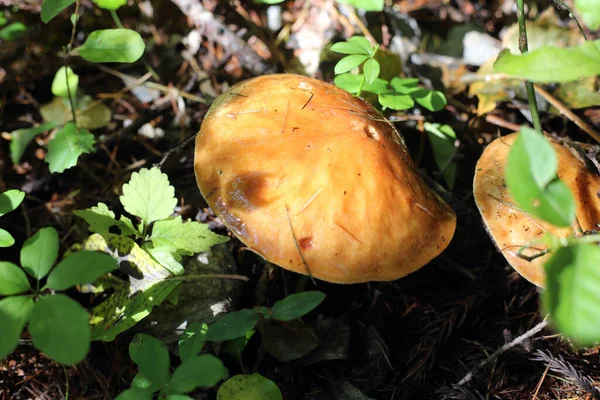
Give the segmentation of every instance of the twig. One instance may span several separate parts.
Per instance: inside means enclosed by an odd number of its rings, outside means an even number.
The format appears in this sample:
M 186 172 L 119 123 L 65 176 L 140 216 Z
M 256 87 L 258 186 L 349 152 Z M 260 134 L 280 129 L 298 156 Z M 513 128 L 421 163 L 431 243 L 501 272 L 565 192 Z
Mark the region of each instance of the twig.
M 465 376 L 456 384 L 460 386 L 465 384 L 469 382 L 474 376 L 476 372 L 488 364 L 495 360 L 503 354 L 509 350 L 517 346 L 526 340 L 530 338 L 548 326 L 547 318 L 523 334 L 517 337 L 510 342 L 505 344 L 497 350 L 489 357 L 478 365 L 472 370 L 465 375 Z
M 507 121 L 498 116 L 491 114 L 487 114 L 485 118 L 486 121 L 490 123 L 513 131 L 514 132 L 516 132 L 520 130 L 520 125 Z
M 161 169 L 163 165 L 168 158 L 172 155 L 181 151 L 182 150 L 191 142 L 196 138 L 196 134 L 194 134 L 175 147 L 171 149 L 166 152 L 161 160 L 161 161 L 154 165 L 155 166 Z
M 519 51 L 523 54 L 528 52 L 527 35 L 524 8 L 524 0 L 517 0 L 517 12 L 519 31 Z M 537 131 L 542 132 L 542 130 L 533 83 L 525 81 L 532 120 L 534 127 Z
M 541 87 L 538 85 L 534 85 L 535 90 L 546 100 L 580 128 L 595 140 L 600 143 L 600 134 L 591 126 L 584 121 L 563 104 L 559 100 L 554 97 Z
M 580 24 L 574 13 L 572 11 L 570 7 L 564 2 L 560 0 L 553 0 L 554 4 L 555 2 L 559 8 L 562 7 L 568 11 L 569 13 L 569 17 L 573 19 L 576 23 L 582 35 L 587 42 L 588 39 L 585 32 L 583 28 Z

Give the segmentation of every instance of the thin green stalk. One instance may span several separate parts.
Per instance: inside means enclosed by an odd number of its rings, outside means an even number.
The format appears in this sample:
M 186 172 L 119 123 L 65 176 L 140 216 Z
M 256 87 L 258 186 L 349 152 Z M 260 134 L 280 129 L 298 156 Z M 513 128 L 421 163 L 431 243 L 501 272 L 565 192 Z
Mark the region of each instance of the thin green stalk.
M 68 97 L 70 105 L 72 116 L 73 121 L 77 126 L 77 119 L 76 115 L 75 102 L 72 95 L 69 83 L 68 69 L 68 58 L 70 57 L 72 48 L 74 42 L 77 24 L 79 19 L 79 13 L 80 1 L 76 0 L 75 17 L 72 28 L 71 37 L 69 42 L 65 49 L 63 49 L 64 56 L 63 57 L 63 63 L 65 71 L 66 82 Z
M 363 73 L 362 77 L 356 96 L 359 97 L 360 97 L 365 81 L 366 81 L 365 76 Z
M 584 30 L 579 21 L 571 9 L 564 1 L 558 0 L 553 0 L 559 7 L 563 7 L 565 9 L 569 12 L 569 17 L 575 21 L 582 35 L 587 42 L 588 39 Z
M 528 51 L 526 24 L 524 9 L 524 0 L 517 0 L 517 12 L 519 31 L 519 49 L 522 54 L 527 53 Z M 542 130 L 533 83 L 525 81 L 532 119 L 534 127 L 537 131 L 542 132 Z
M 118 28 L 123 29 L 124 27 L 122 24 L 122 23 L 115 10 L 110 10 L 110 13 L 114 21 Z

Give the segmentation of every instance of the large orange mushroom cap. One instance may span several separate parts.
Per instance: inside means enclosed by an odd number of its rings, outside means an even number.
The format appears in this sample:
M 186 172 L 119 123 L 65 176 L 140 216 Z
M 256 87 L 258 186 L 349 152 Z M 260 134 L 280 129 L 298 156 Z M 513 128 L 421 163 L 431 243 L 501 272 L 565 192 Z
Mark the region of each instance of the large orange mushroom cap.
M 488 145 L 477 163 L 474 181 L 474 197 L 487 229 L 498 247 L 506 259 L 521 276 L 538 286 L 543 287 L 545 280 L 544 264 L 551 255 L 547 254 L 530 261 L 516 255 L 520 248 L 540 238 L 547 232 L 563 238 L 573 234 L 573 230 L 567 227 L 560 228 L 530 216 L 514 205 L 505 184 L 505 166 L 511 146 L 518 136 L 518 132 L 494 140 Z M 600 222 L 600 200 L 598 196 L 600 189 L 600 176 L 586 167 L 584 163 L 566 148 L 551 141 L 558 160 L 558 176 L 569 188 L 573 194 L 576 204 L 576 215 L 582 230 L 597 230 Z M 536 245 L 536 248 L 528 249 L 522 254 L 532 256 L 546 248 L 542 245 Z
M 243 243 L 269 261 L 286 269 L 335 283 L 350 283 L 394 280 L 419 269 L 442 251 L 452 238 L 456 224 L 454 211 L 424 184 L 412 162 L 400 136 L 393 126 L 366 102 L 331 84 L 298 75 L 281 74 L 258 77 L 239 83 L 218 98 L 207 113 L 196 140 L 195 169 L 198 186 L 212 209 Z

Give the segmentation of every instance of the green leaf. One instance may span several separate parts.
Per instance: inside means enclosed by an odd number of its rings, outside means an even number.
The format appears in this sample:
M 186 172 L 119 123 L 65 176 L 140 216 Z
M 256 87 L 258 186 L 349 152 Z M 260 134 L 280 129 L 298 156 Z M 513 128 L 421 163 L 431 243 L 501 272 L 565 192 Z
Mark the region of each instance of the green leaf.
M 120 223 L 116 220 L 114 212 L 109 209 L 105 204 L 100 202 L 95 206 L 85 210 L 75 210 L 73 213 L 86 221 L 89 225 L 89 231 L 104 235 L 109 232 L 109 228 Z
M 188 396 L 179 394 L 174 394 L 166 397 L 166 400 L 194 400 L 194 399 Z
M 75 99 L 78 86 L 79 82 L 79 76 L 69 67 L 65 67 L 63 66 L 57 71 L 53 80 L 51 89 L 53 94 L 56 96 L 68 98 L 69 96 L 69 90 L 73 99 Z
M 434 112 L 442 110 L 446 106 L 447 102 L 445 95 L 441 92 L 434 90 L 430 90 L 424 88 L 418 91 L 411 93 L 411 97 L 419 104 L 423 107 L 429 110 Z
M 168 385 L 168 393 L 186 393 L 191 391 L 198 387 L 213 387 L 221 380 L 227 377 L 228 371 L 220 360 L 212 355 L 204 354 L 205 355 L 195 356 L 188 359 L 184 362 L 175 370 L 171 379 Z
M 519 207 L 529 214 L 558 226 L 569 226 L 575 217 L 576 209 L 574 199 L 567 186 L 561 181 L 556 178 L 556 157 L 551 146 L 541 134 L 527 127 L 522 127 L 521 133 L 512 146 L 508 158 L 505 174 L 506 185 L 513 200 Z
M 403 110 L 408 109 L 414 106 L 414 101 L 411 96 L 399 93 L 393 92 L 386 93 L 382 93 L 378 95 L 378 99 L 381 105 L 388 108 L 395 110 Z
M 122 6 L 126 5 L 127 4 L 127 0 L 93 0 L 94 3 L 99 7 L 103 9 L 110 10 L 116 10 Z
M 378 77 L 380 72 L 380 66 L 378 62 L 374 59 L 370 59 L 365 62 L 365 63 L 363 67 L 364 75 L 366 79 L 367 82 L 371 84 L 375 82 L 375 81 Z
M 340 60 L 335 66 L 334 70 L 335 74 L 341 74 L 352 70 L 360 65 L 369 58 L 369 56 L 363 55 L 349 55 Z
M 236 375 L 230 378 L 221 385 L 217 393 L 217 400 L 282 400 L 283 398 L 281 391 L 275 383 L 257 373 L 250 375 Z
M 151 243 L 145 242 L 142 249 L 148 253 L 155 261 L 168 270 L 174 275 L 180 275 L 184 273 L 184 269 L 180 262 L 182 258 L 176 250 L 171 247 L 153 247 Z
M 48 22 L 62 11 L 68 7 L 76 1 L 74 0 L 43 0 L 41 11 L 41 18 L 44 23 L 48 23 Z
M 59 263 L 52 271 L 48 277 L 46 288 L 60 291 L 65 290 L 75 285 L 94 282 L 99 277 L 117 268 L 117 261 L 109 255 L 99 252 L 85 251 L 81 251 L 72 254 Z
M 8 247 L 12 246 L 15 242 L 15 241 L 11 234 L 7 231 L 1 228 L 0 229 L 0 247 Z
M 29 143 L 38 135 L 48 131 L 59 125 L 53 122 L 47 122 L 33 128 L 19 129 L 11 132 L 10 150 L 12 164 L 19 164 L 22 157 Z
M 560 48 L 552 46 L 546 46 L 523 55 L 513 55 L 507 50 L 501 52 L 494 64 L 494 70 L 512 76 L 528 80 L 532 82 L 541 82 L 545 83 L 556 82 L 565 82 L 574 80 L 584 77 L 596 76 L 600 74 L 600 40 L 587 41 L 577 47 Z
M 382 11 L 384 8 L 384 0 L 336 0 L 341 3 L 349 4 L 357 8 L 362 9 L 366 11 Z
M 33 307 L 29 328 L 34 346 L 56 361 L 63 364 L 77 364 L 85 358 L 90 346 L 90 327 L 88 321 L 89 316 L 85 309 L 78 303 L 63 294 L 56 294 L 41 297 Z
M 119 198 L 126 211 L 133 215 L 140 217 L 146 224 L 169 217 L 173 212 L 174 208 L 177 204 L 177 200 L 174 196 L 174 189 L 170 184 L 166 174 L 161 173 L 160 169 L 155 167 L 151 169 L 143 169 L 139 172 L 134 172 L 131 177 L 129 183 L 123 185 L 123 195 Z
M 575 7 L 579 12 L 583 20 L 589 29 L 593 31 L 600 29 L 600 9 L 599 4 L 597 0 L 575 0 L 574 3 Z
M 129 347 L 129 353 L 130 357 L 138 366 L 140 373 L 153 384 L 163 387 L 167 381 L 169 373 L 170 362 L 169 355 L 166 345 L 161 341 L 151 336 L 144 334 L 137 334 L 134 338 Z
M 334 82 L 338 87 L 342 88 L 351 93 L 356 94 L 360 86 L 364 74 L 356 74 L 346 73 L 344 74 L 338 75 L 334 78 Z M 366 82 L 366 78 L 361 92 L 368 92 L 372 93 L 377 94 L 383 93 L 389 91 L 388 82 L 382 79 L 378 78 L 371 84 Z
M 282 300 L 276 302 L 272 308 L 271 318 L 281 321 L 290 321 L 299 318 L 308 313 L 318 306 L 325 298 L 325 294 L 318 291 L 308 291 L 291 295 Z
M 10 212 L 15 210 L 22 202 L 25 196 L 25 192 L 19 190 L 13 189 L 0 193 L 0 217 Z
M 158 221 L 154 225 L 150 239 L 156 247 L 164 247 L 173 249 L 183 255 L 191 255 L 195 253 L 208 251 L 214 245 L 227 242 L 230 238 L 218 235 L 210 231 L 208 225 L 193 221 L 189 221 L 183 222 L 180 215 L 176 218 Z
M 111 121 L 111 111 L 109 107 L 104 104 L 93 99 L 88 95 L 81 96 L 81 92 L 75 104 L 77 119 L 77 124 L 80 129 L 98 129 L 106 126 Z M 59 125 L 64 125 L 72 120 L 72 115 L 71 106 L 68 99 L 59 97 L 54 97 L 50 103 L 45 104 L 40 107 L 40 113 L 45 121 L 53 122 Z
M 424 128 L 427 133 L 429 141 L 432 147 L 435 161 L 440 171 L 442 171 L 444 179 L 450 189 L 454 187 L 456 169 L 456 165 L 453 161 L 453 158 L 456 151 L 455 143 L 456 139 L 456 134 L 450 125 L 434 124 L 426 122 L 425 121 Z
M 0 261 L 0 296 L 9 296 L 25 292 L 31 288 L 27 277 L 22 268 L 8 261 Z
M 65 125 L 48 144 L 48 152 L 45 158 L 49 165 L 49 168 L 52 173 L 56 172 L 60 173 L 69 168 L 75 166 L 80 155 L 84 153 L 91 153 L 95 142 L 94 136 L 88 131 L 84 129 L 78 129 L 74 123 L 70 122 Z
M 363 48 L 369 55 L 373 56 L 374 54 L 374 50 L 375 50 L 369 41 L 363 36 L 354 36 L 348 39 L 349 44 L 350 43 L 355 44 Z
M 58 232 L 52 227 L 47 227 L 41 229 L 33 236 L 28 239 L 24 244 L 21 250 L 20 257 L 21 265 L 27 273 L 38 280 L 46 276 L 54 264 L 58 256 L 59 244 Z
M 5 358 L 9 354 L 17 347 L 22 331 L 29 320 L 34 303 L 30 297 L 26 296 L 12 296 L 0 300 L 0 326 L 2 326 L 2 333 L 0 336 L 0 360 Z
M 261 315 L 256 311 L 249 309 L 242 309 L 242 310 L 229 313 L 224 316 L 211 325 L 209 327 L 206 337 L 207 340 L 214 341 L 224 341 L 234 339 L 246 335 L 246 332 L 254 328 L 257 323 L 261 319 Z
M 8 25 L 0 29 L 0 40 L 7 41 L 11 41 L 16 40 L 23 36 L 27 31 L 27 26 L 20 22 L 16 22 Z
M 149 392 L 153 393 L 160 390 L 161 386 L 152 382 L 146 378 L 143 374 L 139 373 L 133 379 L 131 384 L 131 388 L 141 389 Z
M 120 393 L 114 400 L 152 400 L 154 397 L 152 393 L 148 391 L 142 389 L 136 388 L 130 388 Z
M 340 42 L 336 43 L 331 47 L 331 51 L 343 54 L 352 55 L 360 54 L 365 55 L 370 55 L 370 43 L 367 41 L 368 48 L 365 48 L 365 46 L 356 42 Z
M 198 355 L 204 346 L 206 339 L 206 333 L 208 329 L 208 325 L 200 322 L 195 322 L 190 324 L 181 335 L 178 342 L 179 350 L 179 356 L 182 362 L 184 362 L 190 358 Z
M 547 276 L 546 289 L 542 294 L 543 304 L 560 332 L 571 338 L 579 345 L 591 345 L 595 342 L 600 341 L 600 297 L 600 271 L 597 267 L 600 263 L 600 246 L 588 244 L 576 244 L 578 245 L 558 249 L 546 263 L 545 268 Z
M 128 29 L 108 29 L 104 30 L 98 30 L 91 33 L 82 46 L 77 49 L 81 57 L 88 61 L 98 63 L 111 62 L 128 63 L 132 63 L 136 61 L 143 55 L 145 48 L 144 42 L 140 35 L 135 31 Z
M 390 82 L 390 84 L 395 91 L 404 94 L 408 94 L 416 90 L 419 90 L 418 84 L 420 79 L 416 78 L 404 78 L 394 77 Z

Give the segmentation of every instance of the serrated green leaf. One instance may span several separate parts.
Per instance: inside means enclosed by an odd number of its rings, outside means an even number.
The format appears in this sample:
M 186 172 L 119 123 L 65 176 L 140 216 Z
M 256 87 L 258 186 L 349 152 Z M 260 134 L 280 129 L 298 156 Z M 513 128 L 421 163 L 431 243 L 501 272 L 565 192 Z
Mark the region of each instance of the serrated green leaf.
M 123 195 L 119 198 L 126 211 L 133 215 L 140 217 L 146 224 L 169 217 L 173 212 L 174 208 L 177 204 L 177 200 L 174 196 L 174 188 L 169 183 L 167 175 L 161 172 L 157 167 L 150 169 L 143 169 L 138 172 L 134 172 L 131 177 L 130 182 L 122 186 Z
M 394 92 L 390 92 L 386 93 L 382 93 L 378 95 L 378 99 L 381 105 L 388 108 L 395 110 L 403 110 L 408 109 L 414 106 L 414 100 L 408 95 L 403 94 Z
M 62 129 L 58 131 L 55 137 L 50 141 L 45 159 L 49 163 L 49 168 L 52 173 L 57 172 L 61 172 L 76 165 L 78 159 L 81 154 L 88 153 L 92 151 L 95 141 L 94 136 L 88 131 L 84 129 L 78 129 L 76 125 L 72 122 L 65 125 Z
M 596 76 L 600 74 L 600 40 L 587 41 L 577 47 L 561 48 L 550 46 L 545 46 L 526 54 L 514 55 L 507 50 L 501 52 L 494 64 L 494 70 L 511 76 L 528 80 L 532 82 L 541 82 L 545 83 L 570 81 L 585 77 Z
M 182 362 L 184 362 L 190 358 L 198 355 L 204 346 L 206 339 L 206 333 L 208 329 L 207 323 L 195 322 L 189 325 L 181 335 L 178 342 L 179 356 Z
M 117 225 L 119 223 L 115 218 L 114 212 L 109 209 L 105 203 L 100 202 L 97 205 L 85 210 L 75 210 L 73 213 L 83 219 L 88 223 L 90 231 L 103 235 L 108 233 L 110 227 Z
M 168 378 L 170 365 L 169 354 L 165 343 L 151 336 L 144 334 L 137 334 L 134 338 L 129 347 L 129 353 L 131 360 L 135 362 L 138 366 L 139 371 L 148 381 L 157 386 L 162 387 L 166 384 Z
M 424 128 L 428 135 L 428 138 L 433 150 L 435 161 L 445 180 L 450 190 L 454 187 L 454 183 L 456 171 L 456 164 L 452 161 L 456 151 L 455 140 L 456 142 L 456 134 L 450 125 L 432 124 L 425 121 Z
M 351 93 L 356 94 L 358 91 L 364 74 L 358 74 L 344 73 L 346 74 L 337 75 L 334 79 L 334 83 L 339 87 Z M 383 93 L 389 91 L 388 82 L 382 79 L 378 78 L 371 84 L 365 81 L 363 85 L 362 92 L 368 92 L 372 93 L 377 94 Z
M 76 94 L 79 82 L 79 76 L 69 67 L 62 66 L 56 73 L 52 83 L 51 89 L 52 93 L 56 96 L 68 98 L 70 90 L 72 99 L 75 99 Z
M 29 143 L 38 135 L 44 132 L 46 132 L 58 126 L 55 122 L 46 122 L 36 127 L 20 129 L 11 132 L 10 151 L 12 164 L 19 164 L 22 157 Z
M 93 0 L 94 3 L 100 8 L 108 10 L 116 10 L 123 6 L 127 4 L 127 0 Z
M 107 29 L 105 30 L 98 30 L 91 33 L 82 46 L 77 49 L 81 57 L 88 61 L 98 63 L 111 62 L 128 63 L 132 63 L 138 60 L 143 55 L 145 48 L 145 44 L 138 32 L 128 29 Z
M 90 347 L 90 327 L 88 321 L 89 316 L 85 309 L 78 303 L 66 296 L 61 294 L 41 296 L 33 308 L 29 325 L 29 330 L 34 346 L 59 363 L 72 365 L 81 362 L 85 357 Z
M 25 192 L 19 190 L 13 189 L 0 193 L 0 217 L 10 212 L 15 210 L 22 202 L 25 196 Z
M 367 82 L 371 84 L 375 82 L 375 81 L 378 77 L 380 72 L 380 66 L 378 62 L 374 59 L 370 59 L 365 62 L 365 63 L 363 67 L 364 75 Z
M 153 247 L 151 243 L 144 243 L 143 250 L 150 254 L 153 259 L 162 266 L 170 271 L 174 275 L 180 275 L 184 273 L 184 269 L 181 263 L 181 257 L 171 246 L 165 247 Z
M 272 308 L 271 318 L 280 321 L 290 321 L 299 318 L 308 313 L 318 306 L 325 298 L 325 294 L 318 291 L 309 291 L 291 295 L 289 295 L 284 299 L 276 302 Z
M 26 240 L 21 250 L 20 257 L 21 265 L 26 272 L 31 276 L 39 280 L 47 275 L 57 259 L 59 247 L 59 240 L 57 231 L 52 227 L 47 227 L 41 229 L 33 236 Z
M 574 3 L 575 7 L 579 12 L 583 20 L 589 29 L 593 31 L 600 29 L 600 9 L 599 4 L 597 0 L 575 0 Z
M 558 249 L 545 264 L 545 268 L 547 276 L 546 289 L 542 294 L 543 304 L 560 332 L 571 338 L 579 345 L 591 345 L 600 340 L 600 293 L 600 271 L 597 267 L 600 263 L 600 249 L 597 245 L 585 244 L 576 244 L 578 245 Z
M 210 325 L 206 336 L 207 340 L 214 341 L 222 341 L 231 340 L 243 336 L 256 325 L 261 318 L 261 314 L 251 309 L 243 309 L 241 310 L 229 313 L 217 320 L 214 324 Z
M 363 55 L 349 55 L 340 60 L 336 65 L 334 69 L 335 74 L 340 74 L 345 73 L 352 70 L 360 65 L 369 58 L 369 56 Z
M 12 246 L 15 242 L 15 241 L 11 234 L 7 231 L 1 228 L 0 229 L 0 247 L 8 247 Z
M 0 261 L 0 296 L 9 296 L 25 292 L 30 289 L 30 286 L 26 275 L 22 268 L 8 261 Z
M 63 260 L 52 270 L 47 279 L 46 288 L 60 291 L 65 290 L 75 285 L 94 282 L 99 277 L 117 268 L 117 261 L 109 255 L 99 252 L 85 251 L 81 251 L 72 254 Z
M 48 22 L 62 11 L 68 7 L 76 1 L 74 0 L 43 0 L 41 11 L 41 18 L 44 23 L 48 23 Z
M 224 236 L 218 235 L 210 231 L 208 225 L 193 221 L 189 221 L 183 222 L 181 216 L 176 217 L 176 218 L 158 221 L 154 225 L 150 239 L 156 247 L 162 247 L 169 248 L 183 255 L 190 255 L 201 252 L 207 251 L 214 245 L 227 242 L 229 238 Z
M 221 385 L 217 393 L 217 400 L 282 400 L 283 398 L 281 391 L 274 382 L 264 377 L 257 373 L 250 375 L 236 375 L 230 378 Z
M 360 9 L 367 11 L 382 11 L 384 7 L 384 0 L 337 0 L 338 2 L 348 4 Z
M 121 232 L 121 235 L 128 236 L 133 236 L 140 237 L 139 233 L 135 228 L 132 221 L 128 218 L 122 215 L 121 214 L 119 221 L 118 225 L 117 225 Z
M 331 51 L 343 54 L 351 55 L 356 54 L 370 55 L 369 50 L 362 45 L 358 43 L 354 42 L 338 42 L 331 46 Z M 370 45 L 367 40 L 367 42 L 370 48 Z
M 12 296 L 0 300 L 0 326 L 2 326 L 2 333 L 0 336 L 0 360 L 3 359 L 17 347 L 22 331 L 29 320 L 34 303 L 31 297 L 25 296 Z
M 168 389 L 169 393 L 177 394 L 189 392 L 199 387 L 213 387 L 221 380 L 227 377 L 228 372 L 220 359 L 208 354 L 195 356 L 188 359 L 176 368 L 168 385 Z

